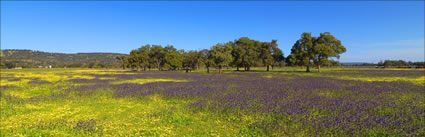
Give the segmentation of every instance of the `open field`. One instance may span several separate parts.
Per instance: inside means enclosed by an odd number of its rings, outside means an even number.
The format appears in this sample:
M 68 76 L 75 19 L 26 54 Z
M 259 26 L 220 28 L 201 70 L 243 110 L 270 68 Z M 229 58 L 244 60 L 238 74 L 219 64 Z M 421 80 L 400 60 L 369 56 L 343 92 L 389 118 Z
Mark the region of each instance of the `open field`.
M 97 69 L 41 69 L 1 70 L 1 115 L 0 136 L 7 136 L 425 136 L 425 69 L 385 69 L 323 68 L 323 72 L 304 73 L 301 68 L 282 68 L 266 72 L 254 69 L 250 72 L 237 72 L 225 69 L 224 74 L 196 72 L 189 73 L 165 71 L 138 72 L 119 70 Z

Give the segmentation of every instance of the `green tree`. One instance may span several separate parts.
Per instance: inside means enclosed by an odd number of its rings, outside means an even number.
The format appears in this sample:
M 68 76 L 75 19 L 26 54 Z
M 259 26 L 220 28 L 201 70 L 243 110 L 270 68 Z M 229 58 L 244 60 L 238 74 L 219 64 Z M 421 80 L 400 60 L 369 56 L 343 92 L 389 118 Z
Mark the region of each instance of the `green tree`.
M 231 63 L 233 59 L 232 56 L 232 46 L 233 46 L 232 42 L 227 42 L 229 43 L 221 44 L 220 43 L 213 46 L 212 46 L 210 50 L 210 54 L 211 58 L 214 63 L 219 69 L 219 73 L 222 73 L 222 67 L 227 66 Z
M 319 73 L 320 71 L 320 65 L 326 62 L 327 62 L 330 57 L 335 57 L 338 59 L 340 58 L 340 54 L 346 52 L 346 48 L 341 44 L 341 41 L 337 39 L 332 35 L 328 32 L 323 32 L 325 33 L 321 33 L 319 37 L 315 40 L 311 51 L 310 54 L 315 65 L 316 63 L 318 71 Z
M 288 57 L 288 63 L 292 65 L 307 66 L 306 72 L 310 72 L 310 67 L 311 63 L 310 60 L 312 55 L 312 51 L 313 43 L 315 38 L 311 37 L 311 33 L 304 32 L 303 34 L 302 32 L 301 38 L 295 42 L 295 43 L 291 49 L 291 53 Z
M 193 57 L 195 56 L 195 52 L 193 51 L 186 51 L 188 52 L 184 52 L 183 55 L 183 60 L 182 65 L 183 67 L 186 71 L 187 74 L 190 70 L 190 73 L 194 67 L 195 69 L 196 64 L 195 63 L 195 59 Z
M 346 52 L 346 48 L 342 45 L 340 40 L 337 39 L 328 32 L 321 33 L 319 37 L 311 37 L 311 33 L 304 32 L 301 36 L 301 39 L 297 40 L 291 50 L 291 54 L 288 58 L 290 64 L 296 65 L 307 66 L 307 72 L 309 72 L 310 65 L 316 64 L 319 72 L 320 72 L 320 65 L 327 62 L 330 57 L 335 57 L 339 59 L 341 53 Z
M 128 61 L 127 56 L 122 55 L 120 56 L 116 56 L 115 58 L 120 65 L 121 68 L 124 69 L 125 69 L 128 64 Z M 71 64 L 70 67 L 78 66 L 76 67 L 82 67 L 82 64 L 76 65 Z
M 178 51 L 172 46 L 167 46 L 165 47 L 166 53 L 164 59 L 165 63 L 171 70 L 175 70 L 182 67 L 183 60 L 183 56 L 181 55 L 179 51 Z
M 263 65 L 267 67 L 267 71 L 269 71 L 269 67 L 275 65 L 273 64 L 278 64 L 284 60 L 283 53 L 277 46 L 277 40 L 273 40 L 270 42 L 262 42 L 259 44 L 257 45 L 260 45 L 259 50 L 259 57 L 261 60 Z M 258 41 L 257 43 L 259 43 Z
M 284 64 L 284 55 L 282 50 L 277 47 L 277 42 L 276 40 L 272 40 L 272 51 L 273 49 L 272 54 L 273 59 L 272 70 L 274 66 L 277 65 L 282 66 L 280 65 Z
M 254 40 L 252 40 L 246 37 L 241 37 L 241 38 L 235 41 L 235 43 L 233 52 L 235 59 L 234 58 L 234 63 L 237 67 L 237 70 L 239 70 L 239 67 L 242 66 L 244 67 L 244 70 L 249 71 L 251 66 L 259 65 L 258 64 L 258 62 L 260 62 L 259 56 L 260 52 L 259 50 L 261 46 L 262 43 Z
M 195 69 L 197 65 L 197 58 L 196 58 L 198 55 L 197 51 L 187 51 L 189 52 L 185 52 L 183 56 L 183 66 L 186 70 L 186 72 L 188 72 Z
M 165 51 L 163 47 L 159 45 L 152 45 L 151 50 L 150 48 L 149 56 L 151 60 L 151 63 L 155 64 L 159 71 L 160 69 L 161 71 L 161 64 L 162 64 L 165 57 Z
M 260 47 L 259 52 L 260 50 L 259 57 L 260 58 L 263 65 L 267 67 L 267 69 L 265 70 L 269 71 L 269 66 L 272 65 L 273 61 L 273 57 L 272 54 L 273 50 L 272 48 L 272 44 L 267 42 L 263 42 L 258 44 Z
M 150 45 L 146 45 L 131 51 L 129 56 L 128 58 L 130 65 L 133 69 L 136 68 L 138 70 L 142 68 L 144 69 L 142 70 L 146 70 L 146 68 L 149 64 L 149 55 Z
M 132 69 L 138 69 L 139 65 L 138 66 L 139 62 L 139 61 L 137 57 L 137 50 L 133 50 L 129 53 L 131 54 L 127 57 L 128 66 L 126 66 Z
M 292 54 L 288 55 L 285 59 L 285 61 L 286 65 L 291 66 L 295 66 L 296 64 L 295 65 L 296 60 L 294 56 L 292 55 L 294 54 Z
M 201 62 L 204 64 L 207 69 L 207 73 L 211 72 L 209 70 L 209 69 L 214 63 L 212 59 L 210 51 L 208 49 L 204 49 L 199 51 L 200 55 Z
M 203 54 L 202 56 L 203 53 L 200 51 L 196 51 L 196 54 L 197 52 L 195 59 L 196 57 L 196 65 L 197 65 L 196 69 L 201 69 L 202 59 Z
M 245 51 L 241 45 L 242 44 L 234 44 L 232 49 L 233 49 L 231 53 L 232 54 L 233 60 L 232 64 L 235 66 L 236 66 L 236 70 L 239 71 L 239 68 L 243 66 L 244 62 Z M 239 42 L 235 40 L 235 43 L 237 43 Z
M 149 67 L 150 62 L 150 58 L 149 54 L 151 46 L 149 44 L 145 44 L 147 45 L 140 47 L 142 48 L 138 48 L 137 52 L 138 54 L 137 59 L 141 61 L 139 61 L 140 64 L 139 65 L 145 72 L 146 70 L 146 68 Z

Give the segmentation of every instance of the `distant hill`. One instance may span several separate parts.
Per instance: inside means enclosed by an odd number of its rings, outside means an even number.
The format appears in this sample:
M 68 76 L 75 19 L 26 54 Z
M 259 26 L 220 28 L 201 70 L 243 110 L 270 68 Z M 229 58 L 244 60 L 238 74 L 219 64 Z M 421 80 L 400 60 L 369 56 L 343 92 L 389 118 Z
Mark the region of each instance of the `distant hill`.
M 124 55 L 126 54 L 114 53 L 78 53 L 74 54 L 56 53 L 52 53 L 39 51 L 27 50 L 23 50 L 8 49 L 4 50 L 1 50 L 0 54 L 1 60 L 1 68 L 9 67 L 8 68 L 14 67 L 35 68 L 40 66 L 41 67 L 52 65 L 52 67 L 62 67 L 60 68 L 67 67 L 113 67 L 118 65 L 115 58 L 117 56 Z

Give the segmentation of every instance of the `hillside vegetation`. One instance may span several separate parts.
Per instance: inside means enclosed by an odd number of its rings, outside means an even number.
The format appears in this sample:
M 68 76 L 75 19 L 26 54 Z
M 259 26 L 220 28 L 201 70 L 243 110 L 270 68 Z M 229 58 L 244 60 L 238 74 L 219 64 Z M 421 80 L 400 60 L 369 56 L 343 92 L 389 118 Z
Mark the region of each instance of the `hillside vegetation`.
M 1 67 L 4 68 L 22 67 L 27 68 L 35 68 L 40 66 L 44 67 L 47 66 L 52 65 L 52 67 L 87 67 L 91 68 L 102 67 L 112 67 L 117 65 L 115 57 L 120 55 L 124 55 L 126 54 L 112 53 L 78 53 L 74 54 L 54 53 L 44 52 L 40 51 L 26 50 L 14 50 L 1 50 Z

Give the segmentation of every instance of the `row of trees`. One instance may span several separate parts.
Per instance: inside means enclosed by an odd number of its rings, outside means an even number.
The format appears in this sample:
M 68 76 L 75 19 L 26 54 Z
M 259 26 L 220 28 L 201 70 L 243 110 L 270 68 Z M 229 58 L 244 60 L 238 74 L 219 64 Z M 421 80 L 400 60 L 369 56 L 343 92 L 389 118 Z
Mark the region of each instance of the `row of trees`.
M 225 43 L 220 43 L 213 46 L 209 49 L 184 51 L 185 50 L 178 50 L 170 45 L 163 47 L 159 45 L 146 45 L 136 49 L 132 50 L 128 56 L 119 56 L 115 58 L 120 62 L 122 69 L 129 68 L 140 70 L 149 70 L 156 67 L 159 70 L 166 68 L 170 70 L 184 69 L 188 72 L 192 70 L 201 68 L 201 66 L 206 67 L 208 72 L 210 67 L 217 67 L 220 73 L 222 72 L 222 68 L 230 66 L 235 67 L 238 72 L 242 67 L 245 71 L 249 71 L 254 66 L 265 66 L 267 71 L 268 71 L 275 66 L 281 66 L 285 64 L 285 59 L 282 50 L 278 48 L 276 39 L 269 42 L 262 42 L 244 37 L 239 38 L 239 39 Z M 328 59 L 331 57 L 339 58 L 339 55 L 345 52 L 346 50 L 339 40 L 332 36 L 328 31 L 324 33 L 321 33 L 319 37 L 312 37 L 310 33 L 304 33 L 301 35 L 301 39 L 297 40 L 292 48 L 291 53 L 287 58 L 286 63 L 289 65 L 294 65 L 307 66 L 307 71 L 310 71 L 310 66 L 317 65 L 318 70 L 320 73 L 320 65 L 329 64 L 340 64 L 337 62 Z
M 213 46 L 209 49 L 183 51 L 185 50 L 178 50 L 171 45 L 163 47 L 159 45 L 146 45 L 136 49 L 132 50 L 128 56 L 117 56 L 116 59 L 120 62 L 122 69 L 129 68 L 140 70 L 149 70 L 156 67 L 159 70 L 166 68 L 170 70 L 185 69 L 188 71 L 201 68 L 201 66 L 206 67 L 208 72 L 210 67 L 217 67 L 221 73 L 223 67 L 234 66 L 239 70 L 239 68 L 244 68 L 244 70 L 249 71 L 252 66 L 266 66 L 268 72 L 270 66 L 283 65 L 284 58 L 283 53 L 277 46 L 277 41 L 273 40 L 270 42 L 262 42 L 245 37 L 239 39 L 234 41 L 230 41 L 226 43 L 220 43 Z
M 392 67 L 411 67 L 409 66 L 423 67 L 425 66 L 425 62 L 416 62 L 400 60 L 384 60 L 386 61 L 382 61 L 378 62 L 377 66 Z

